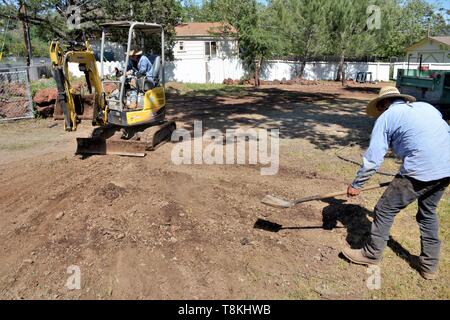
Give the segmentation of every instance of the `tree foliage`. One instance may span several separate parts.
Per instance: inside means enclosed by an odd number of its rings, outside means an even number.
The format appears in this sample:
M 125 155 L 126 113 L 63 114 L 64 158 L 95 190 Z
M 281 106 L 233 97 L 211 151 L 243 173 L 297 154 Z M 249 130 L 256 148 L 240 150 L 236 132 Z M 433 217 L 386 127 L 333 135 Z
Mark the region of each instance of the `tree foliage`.
M 342 68 L 346 59 L 377 59 L 388 60 L 392 57 L 404 58 L 403 49 L 427 36 L 450 35 L 448 12 L 424 0 L 270 0 L 263 2 L 256 0 L 114 0 L 0 0 L 0 28 L 2 35 L 6 34 L 5 55 L 26 55 L 20 30 L 23 18 L 18 11 L 20 3 L 25 3 L 28 11 L 26 19 L 31 26 L 31 46 L 37 55 L 43 54 L 49 40 L 54 38 L 73 39 L 94 35 L 101 22 L 116 20 L 136 20 L 157 22 L 164 26 L 167 36 L 167 51 L 170 55 L 174 42 L 174 27 L 181 22 L 228 22 L 238 30 L 241 58 L 250 74 L 258 75 L 260 65 L 267 59 L 279 57 L 287 57 L 303 62 L 319 57 L 332 57 L 340 59 Z M 82 20 L 82 30 L 68 30 L 66 23 L 67 19 L 66 8 L 71 5 L 76 5 L 81 8 Z M 381 29 L 368 29 L 367 22 L 369 5 L 377 5 L 381 11 Z M 304 72 L 302 67 L 299 71 L 299 77 Z M 343 78 L 340 71 L 338 78 Z

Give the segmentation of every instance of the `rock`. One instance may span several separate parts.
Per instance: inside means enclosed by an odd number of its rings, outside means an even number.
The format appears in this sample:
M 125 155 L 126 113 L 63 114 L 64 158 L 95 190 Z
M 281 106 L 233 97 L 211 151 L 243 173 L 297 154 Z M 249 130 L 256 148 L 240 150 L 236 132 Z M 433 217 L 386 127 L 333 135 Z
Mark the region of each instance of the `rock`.
M 55 104 L 49 104 L 51 105 L 47 105 L 41 106 L 43 105 L 37 105 L 36 104 L 35 109 L 41 116 L 45 117 L 49 117 L 52 116 L 54 112 Z
M 47 88 L 37 91 L 33 99 L 33 100 L 36 104 L 43 105 L 47 104 L 47 105 L 55 102 L 57 97 L 57 89 L 55 88 Z
M 62 218 L 64 214 L 64 212 L 59 212 L 55 217 L 56 220 L 58 220 Z
M 223 84 L 227 85 L 231 85 L 235 84 L 234 80 L 233 80 L 230 78 L 226 79 L 223 81 Z
M 24 258 L 23 263 L 29 264 L 33 264 L 34 262 L 34 260 L 30 259 L 25 259 Z
M 125 235 L 124 233 L 121 233 L 117 235 L 116 238 L 117 239 L 122 239 L 126 236 Z
M 104 85 L 104 92 L 108 95 L 112 93 L 112 92 L 118 88 L 117 84 L 111 83 L 107 83 L 105 84 Z
M 240 243 L 243 245 L 247 245 L 251 244 L 251 242 L 248 238 L 244 237 L 245 238 L 241 239 Z

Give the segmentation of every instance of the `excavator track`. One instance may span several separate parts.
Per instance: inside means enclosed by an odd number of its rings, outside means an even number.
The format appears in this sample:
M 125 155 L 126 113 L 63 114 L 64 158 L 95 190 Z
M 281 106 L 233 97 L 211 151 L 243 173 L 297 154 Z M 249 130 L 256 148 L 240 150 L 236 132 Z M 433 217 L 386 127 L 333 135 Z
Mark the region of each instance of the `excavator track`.
M 140 141 L 145 144 L 146 150 L 151 151 L 155 150 L 155 148 L 165 142 L 170 140 L 172 133 L 176 128 L 176 123 L 173 121 L 167 121 L 162 124 L 157 126 L 150 127 L 146 129 L 142 132 L 140 137 Z
M 77 138 L 77 147 L 76 154 L 84 156 L 87 155 L 116 155 L 140 157 L 144 157 L 147 151 L 153 150 L 163 142 L 170 140 L 171 134 L 176 128 L 175 122 L 171 121 L 167 121 L 162 124 L 149 127 L 142 131 L 138 132 L 130 139 L 123 139 L 123 135 L 118 127 L 102 127 L 94 129 L 89 138 Z

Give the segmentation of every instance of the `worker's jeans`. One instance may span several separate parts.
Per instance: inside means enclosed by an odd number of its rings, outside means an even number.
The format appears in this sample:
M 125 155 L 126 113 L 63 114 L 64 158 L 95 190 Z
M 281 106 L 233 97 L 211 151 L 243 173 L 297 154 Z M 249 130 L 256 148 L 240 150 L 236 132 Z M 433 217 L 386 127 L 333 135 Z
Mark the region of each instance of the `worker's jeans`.
M 364 247 L 364 253 L 368 258 L 376 260 L 380 259 L 389 239 L 390 229 L 393 223 L 395 217 L 401 210 L 418 198 L 418 211 L 416 218 L 420 228 L 421 238 L 421 253 L 419 259 L 422 270 L 429 272 L 435 272 L 438 266 L 440 247 L 440 241 L 438 237 L 438 219 L 436 211 L 439 202 L 443 195 L 446 188 L 449 184 L 450 178 L 446 178 L 434 181 L 426 182 L 419 181 L 409 177 L 397 175 L 382 196 L 375 207 L 375 216 L 371 228 L 371 235 L 369 240 Z

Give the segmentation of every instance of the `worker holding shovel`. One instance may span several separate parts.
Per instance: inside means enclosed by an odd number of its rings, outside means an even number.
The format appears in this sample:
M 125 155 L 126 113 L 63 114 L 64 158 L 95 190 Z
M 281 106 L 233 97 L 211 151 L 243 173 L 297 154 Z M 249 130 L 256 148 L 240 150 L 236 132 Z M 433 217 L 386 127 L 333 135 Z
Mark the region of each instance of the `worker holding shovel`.
M 438 237 L 438 219 L 436 210 L 446 188 L 450 181 L 450 129 L 438 110 L 428 103 L 416 102 L 414 97 L 401 94 L 396 87 L 385 87 L 380 90 L 379 96 L 367 105 L 367 114 L 378 118 L 373 130 L 369 147 L 363 158 L 363 164 L 357 173 L 355 180 L 348 187 L 347 193 L 350 198 L 359 195 L 364 184 L 380 167 L 388 148 L 392 148 L 396 155 L 402 158 L 403 162 L 401 169 L 382 196 L 375 207 L 370 237 L 362 249 L 345 248 L 342 253 L 352 262 L 365 265 L 378 264 L 382 257 L 383 250 L 386 246 L 395 216 L 403 209 L 411 203 L 418 199 L 418 210 L 416 218 L 420 228 L 421 238 L 421 249 L 419 270 L 423 278 L 430 280 L 436 278 L 438 266 L 440 249 L 440 241 Z

